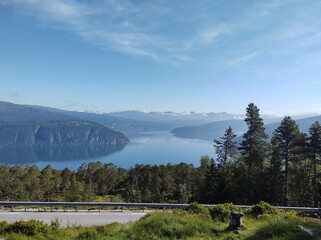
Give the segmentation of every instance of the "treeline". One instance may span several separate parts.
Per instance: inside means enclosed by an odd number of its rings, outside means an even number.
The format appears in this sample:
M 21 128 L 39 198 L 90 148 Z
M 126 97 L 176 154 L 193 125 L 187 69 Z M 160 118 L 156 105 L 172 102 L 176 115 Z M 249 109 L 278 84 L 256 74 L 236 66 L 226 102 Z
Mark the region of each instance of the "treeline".
M 0 200 L 48 201 L 89 201 L 98 200 L 105 196 L 114 196 L 114 200 L 121 200 L 131 202 L 162 202 L 185 203 L 191 202 L 208 203 L 215 203 L 232 202 L 236 204 L 253 204 L 262 200 L 275 205 L 310 206 L 319 206 L 321 202 L 321 176 L 320 172 L 321 144 L 321 125 L 316 121 L 310 128 L 308 134 L 300 132 L 298 125 L 291 117 L 285 117 L 269 139 L 266 133 L 262 119 L 260 116 L 258 107 L 252 103 L 247 106 L 245 121 L 248 127 L 248 131 L 244 133 L 242 142 L 238 145 L 235 140 L 237 136 L 229 126 L 223 137 L 213 141 L 217 156 L 214 161 L 210 156 L 201 156 L 200 167 L 195 167 L 190 164 L 183 163 L 175 165 L 170 164 L 154 166 L 148 165 L 137 165 L 130 169 L 120 168 L 111 163 L 105 164 L 99 162 L 86 164 L 82 164 L 76 172 L 67 168 L 63 170 L 56 170 L 49 166 L 40 171 L 36 166 L 0 166 Z
M 118 167 L 111 163 L 92 162 L 87 164 L 83 163 L 77 171 L 72 171 L 67 168 L 60 170 L 53 169 L 50 165 L 41 170 L 36 166 L 18 166 L 12 167 L 4 165 L 0 165 L 0 200 L 39 201 L 93 201 L 108 196 L 109 200 L 136 202 L 182 202 L 186 203 L 195 199 L 204 174 L 202 168 L 196 168 L 192 165 L 184 163 L 173 165 L 170 164 L 157 166 L 145 165 L 138 165 L 128 170 Z M 207 156 L 206 160 L 211 160 Z

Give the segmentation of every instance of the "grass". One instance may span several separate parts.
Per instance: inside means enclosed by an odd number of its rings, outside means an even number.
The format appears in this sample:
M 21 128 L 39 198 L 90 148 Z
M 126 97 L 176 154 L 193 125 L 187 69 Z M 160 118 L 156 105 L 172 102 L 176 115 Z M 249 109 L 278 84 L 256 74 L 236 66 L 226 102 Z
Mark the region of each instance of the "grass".
M 311 229 L 321 234 L 321 220 L 301 217 L 297 216 L 295 213 L 280 211 L 276 212 L 268 210 L 264 211 L 258 211 L 258 205 L 253 211 L 248 210 L 243 219 L 244 227 L 236 233 L 228 229 L 228 220 L 223 217 L 220 221 L 215 217 L 220 213 L 216 208 L 214 218 L 210 212 L 195 206 L 193 206 L 186 211 L 181 210 L 170 212 L 154 212 L 148 214 L 136 222 L 124 224 L 114 223 L 102 226 L 96 226 L 88 227 L 76 226 L 64 228 L 60 228 L 54 221 L 52 225 L 47 225 L 37 221 L 21 221 L 11 224 L 4 222 L 0 222 L 0 239 L 35 240 L 40 240 L 45 239 L 52 240 L 56 239 L 69 240 L 82 240 L 123 239 L 138 240 L 145 239 L 149 240 L 168 239 L 227 239 L 231 240 L 235 239 L 254 240 L 272 239 L 276 240 L 285 239 L 293 240 L 310 239 L 315 239 L 298 228 L 299 224 Z M 223 207 L 219 207 L 223 214 L 227 210 Z M 226 208 L 232 208 L 228 204 Z M 268 209 L 264 204 L 264 209 Z

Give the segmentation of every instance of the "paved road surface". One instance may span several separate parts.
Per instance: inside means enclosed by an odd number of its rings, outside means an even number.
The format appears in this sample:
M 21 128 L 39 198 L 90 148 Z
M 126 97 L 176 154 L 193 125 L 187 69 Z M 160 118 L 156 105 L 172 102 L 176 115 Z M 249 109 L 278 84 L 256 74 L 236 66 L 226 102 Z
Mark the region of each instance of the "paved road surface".
M 58 219 L 61 221 L 61 225 L 62 227 L 78 225 L 88 226 L 93 225 L 103 225 L 108 224 L 114 222 L 124 223 L 132 221 L 137 221 L 146 214 L 146 212 L 136 211 L 138 212 L 128 211 L 112 211 L 90 212 L 86 211 L 70 212 L 38 212 L 34 211 L 32 212 L 17 211 L 13 212 L 4 211 L 0 211 L 0 221 L 6 221 L 11 223 L 15 222 L 19 220 L 31 220 L 33 219 L 42 221 L 45 223 L 50 224 L 51 220 Z

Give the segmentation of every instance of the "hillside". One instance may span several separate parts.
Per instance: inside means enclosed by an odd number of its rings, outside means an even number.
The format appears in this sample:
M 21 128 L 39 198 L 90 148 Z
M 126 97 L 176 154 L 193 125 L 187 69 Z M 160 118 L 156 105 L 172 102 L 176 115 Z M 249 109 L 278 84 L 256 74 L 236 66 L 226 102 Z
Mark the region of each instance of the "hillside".
M 51 146 L 69 146 L 92 145 L 119 145 L 128 143 L 129 139 L 123 135 L 123 134 L 110 129 L 102 125 L 95 123 L 86 121 L 74 120 L 60 120 L 62 121 L 38 122 L 25 122 L 6 124 L 2 124 L 0 127 L 0 148 L 7 147 L 28 147 Z
M 154 122 L 142 121 L 117 117 L 112 116 L 108 114 L 101 114 L 82 112 L 76 112 L 57 109 L 47 107 L 28 105 L 22 105 L 5 102 L 0 102 L 0 125 L 12 124 L 30 122 L 46 122 L 50 121 L 73 120 L 82 120 L 94 122 L 101 124 L 114 130 L 119 131 L 126 134 L 139 132 L 146 131 L 168 131 L 172 129 L 172 124 L 158 123 Z
M 214 141 L 212 140 L 223 136 L 225 130 L 230 126 L 231 126 L 236 134 L 240 136 L 237 137 L 237 142 L 241 142 L 242 134 L 247 131 L 247 127 L 244 120 L 224 120 L 196 126 L 189 126 L 176 128 L 171 131 L 175 136 L 183 138 L 190 138 Z M 310 126 L 316 121 L 321 122 L 321 116 L 316 116 L 312 117 L 298 119 L 295 120 L 299 126 L 300 130 L 305 133 L 308 133 Z M 266 132 L 270 138 L 275 130 L 280 124 L 280 120 L 274 123 L 265 124 Z
M 223 120 L 225 121 L 221 121 L 213 122 L 208 124 L 204 124 L 199 126 L 192 126 L 182 127 L 176 128 L 171 131 L 175 136 L 183 138 L 192 138 L 204 140 L 208 140 L 213 141 L 213 139 L 221 137 L 224 133 L 225 129 L 229 127 L 230 126 L 233 128 L 234 132 L 240 134 L 246 131 L 246 125 L 244 121 L 242 120 Z

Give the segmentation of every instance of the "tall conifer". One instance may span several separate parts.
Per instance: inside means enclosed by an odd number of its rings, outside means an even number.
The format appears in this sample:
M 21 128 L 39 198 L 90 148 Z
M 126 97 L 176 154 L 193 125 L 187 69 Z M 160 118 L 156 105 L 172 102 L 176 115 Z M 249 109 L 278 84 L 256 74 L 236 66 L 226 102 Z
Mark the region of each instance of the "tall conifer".
M 255 192 L 253 184 L 254 176 L 255 175 L 259 176 L 258 172 L 260 172 L 263 168 L 263 162 L 265 158 L 266 152 L 266 140 L 268 137 L 265 131 L 263 120 L 260 116 L 258 107 L 254 103 L 250 103 L 246 110 L 246 116 L 245 121 L 248 127 L 248 131 L 243 135 L 243 140 L 240 147 L 241 153 L 247 168 L 247 198 L 249 204 L 252 204 L 254 200 Z
M 299 146 L 300 132 L 298 126 L 294 120 L 290 116 L 286 116 L 281 122 L 280 126 L 274 131 L 271 143 L 274 152 L 273 156 L 279 158 L 278 160 L 281 164 L 281 168 L 283 169 L 284 176 L 284 180 L 283 184 L 280 182 L 283 186 L 283 203 L 286 207 L 288 203 L 288 187 L 289 171 L 289 167 L 290 163 L 294 161 L 298 152 L 297 150 Z M 277 162 L 276 158 L 275 161 Z
M 318 121 L 314 123 L 313 123 L 309 129 L 309 135 L 310 133 L 309 140 L 309 151 L 311 155 L 313 170 L 312 186 L 313 188 L 313 203 L 314 207 L 318 207 L 317 180 L 317 175 L 318 177 L 317 169 L 317 165 L 320 164 L 321 154 L 321 126 L 319 122 Z

